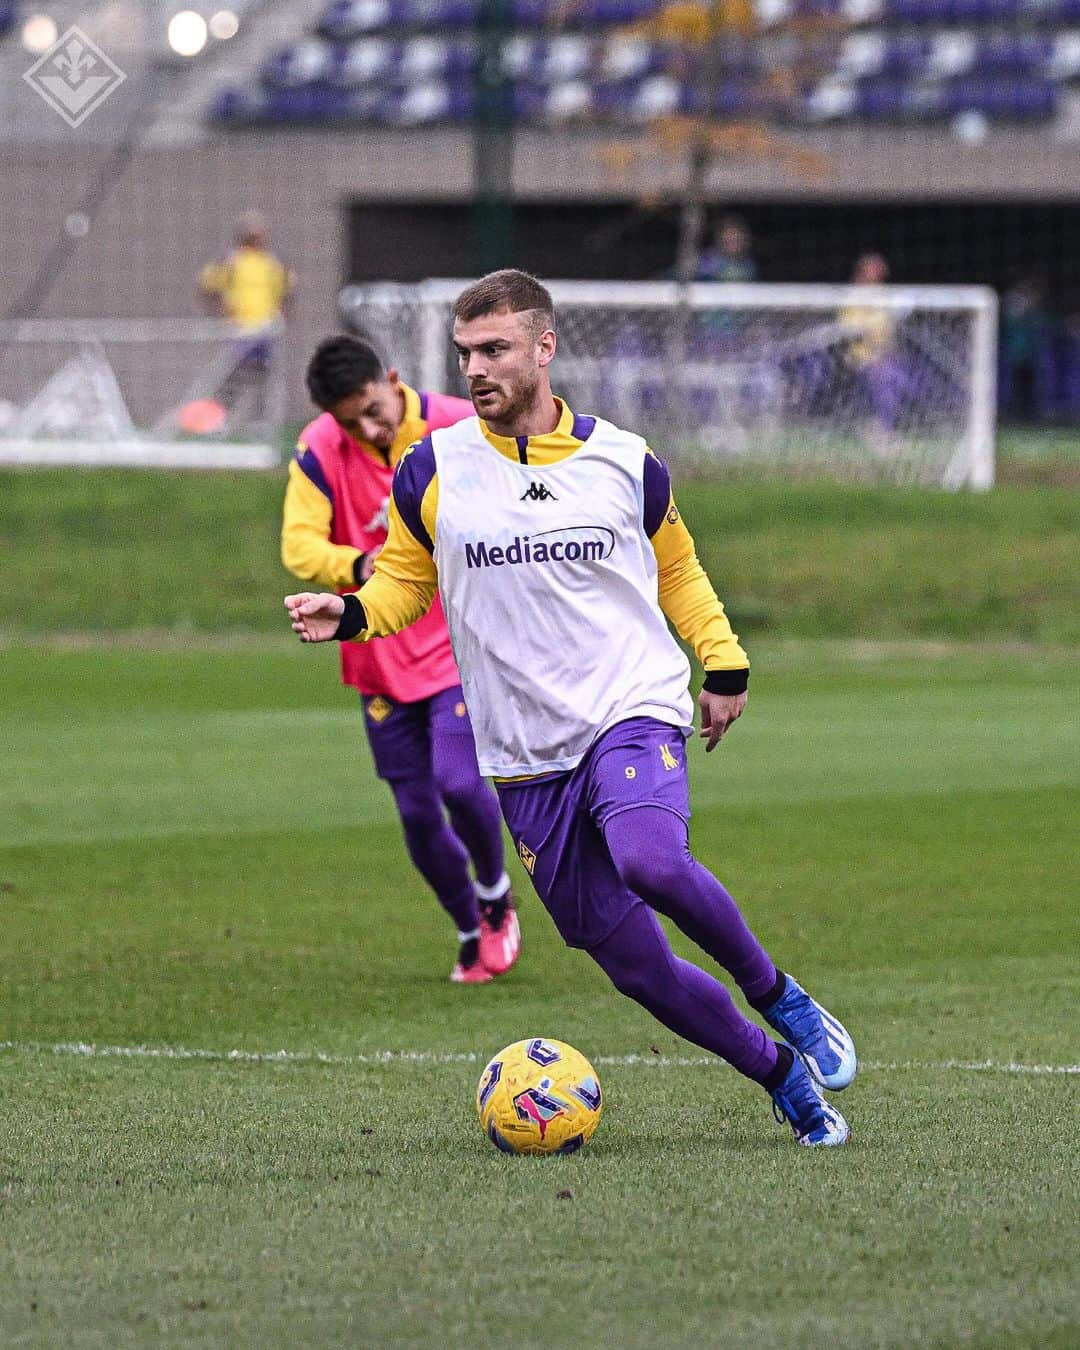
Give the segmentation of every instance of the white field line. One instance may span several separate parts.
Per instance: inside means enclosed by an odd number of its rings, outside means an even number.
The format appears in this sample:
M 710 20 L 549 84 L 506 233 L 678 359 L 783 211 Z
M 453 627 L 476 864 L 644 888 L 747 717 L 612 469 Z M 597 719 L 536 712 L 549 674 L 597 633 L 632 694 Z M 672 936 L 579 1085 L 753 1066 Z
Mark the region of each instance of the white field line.
M 297 1065 L 318 1064 L 350 1066 L 429 1064 L 481 1064 L 487 1060 L 476 1052 L 455 1052 L 376 1050 L 348 1055 L 313 1051 L 248 1051 L 236 1049 L 224 1051 L 176 1046 L 119 1046 L 80 1042 L 47 1044 L 0 1041 L 0 1053 L 19 1055 L 48 1055 L 96 1058 L 144 1059 Z M 1057 1065 L 947 1059 L 942 1061 L 869 1061 L 859 1064 L 862 1071 L 910 1071 L 990 1073 L 1042 1076 L 1080 1076 L 1080 1064 Z M 594 1063 L 604 1066 L 659 1068 L 727 1068 L 723 1061 L 711 1056 L 681 1056 L 628 1054 L 620 1056 L 595 1056 Z

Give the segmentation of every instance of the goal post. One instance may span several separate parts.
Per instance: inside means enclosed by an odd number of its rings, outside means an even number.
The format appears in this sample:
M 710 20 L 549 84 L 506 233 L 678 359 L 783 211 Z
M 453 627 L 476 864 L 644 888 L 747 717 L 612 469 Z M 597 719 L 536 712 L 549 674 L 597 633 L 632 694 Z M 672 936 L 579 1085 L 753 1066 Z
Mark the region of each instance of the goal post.
M 282 461 L 278 442 L 284 414 L 279 325 L 243 335 L 229 323 L 208 319 L 37 319 L 0 322 L 0 464 L 266 469 Z
M 986 489 L 994 482 L 997 302 L 992 289 L 973 286 L 864 286 L 696 283 L 683 289 L 673 282 L 555 282 L 547 283 L 557 308 L 559 344 L 552 376 L 554 388 L 577 410 L 598 415 L 640 433 L 666 458 L 702 473 L 755 472 Z M 451 345 L 451 307 L 465 280 L 432 280 L 412 285 L 381 283 L 345 287 L 339 298 L 342 314 L 351 325 L 368 336 L 386 360 L 424 388 L 462 390 Z

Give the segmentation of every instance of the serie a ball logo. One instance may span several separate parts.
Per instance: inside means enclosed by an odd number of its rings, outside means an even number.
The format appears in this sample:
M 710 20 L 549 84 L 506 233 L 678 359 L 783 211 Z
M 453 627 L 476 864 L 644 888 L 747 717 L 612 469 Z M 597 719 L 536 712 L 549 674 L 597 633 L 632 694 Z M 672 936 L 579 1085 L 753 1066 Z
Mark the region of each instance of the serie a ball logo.
M 477 1109 L 481 1124 L 490 1141 L 504 1152 L 520 1154 L 568 1154 L 581 1148 L 594 1133 L 602 1112 L 602 1094 L 597 1075 L 588 1060 L 574 1048 L 556 1040 L 536 1038 L 517 1042 L 505 1048 L 488 1063 L 481 1077 L 477 1092 Z

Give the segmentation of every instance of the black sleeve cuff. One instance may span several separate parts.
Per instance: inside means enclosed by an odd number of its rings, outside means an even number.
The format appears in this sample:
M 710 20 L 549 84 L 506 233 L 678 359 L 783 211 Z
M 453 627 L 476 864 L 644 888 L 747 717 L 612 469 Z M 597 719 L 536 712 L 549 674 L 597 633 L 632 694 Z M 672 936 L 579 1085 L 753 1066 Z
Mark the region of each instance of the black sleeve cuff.
M 337 629 L 333 635 L 334 640 L 343 641 L 351 639 L 363 631 L 367 626 L 366 614 L 361 603 L 355 594 L 348 594 L 343 597 L 345 608 Z
M 725 695 L 733 695 L 745 692 L 748 686 L 749 668 L 706 672 L 703 688 L 706 692 Z
M 362 575 L 362 570 L 368 556 L 364 553 L 360 553 L 354 560 L 352 571 L 355 584 L 359 586 L 363 583 L 364 579 Z

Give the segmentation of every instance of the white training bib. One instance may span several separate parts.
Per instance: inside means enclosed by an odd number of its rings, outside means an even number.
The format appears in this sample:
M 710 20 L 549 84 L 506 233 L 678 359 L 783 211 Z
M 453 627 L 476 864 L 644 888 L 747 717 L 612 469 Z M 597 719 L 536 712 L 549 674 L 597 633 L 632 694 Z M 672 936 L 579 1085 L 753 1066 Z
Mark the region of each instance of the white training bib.
M 562 461 L 544 466 L 513 462 L 491 446 L 472 417 L 430 435 L 439 480 L 434 549 L 441 597 L 473 727 L 482 774 L 508 778 L 574 768 L 599 734 L 628 717 L 649 716 L 688 730 L 693 721 L 689 663 L 671 635 L 657 601 L 657 560 L 643 525 L 645 442 L 599 419 L 585 443 Z

